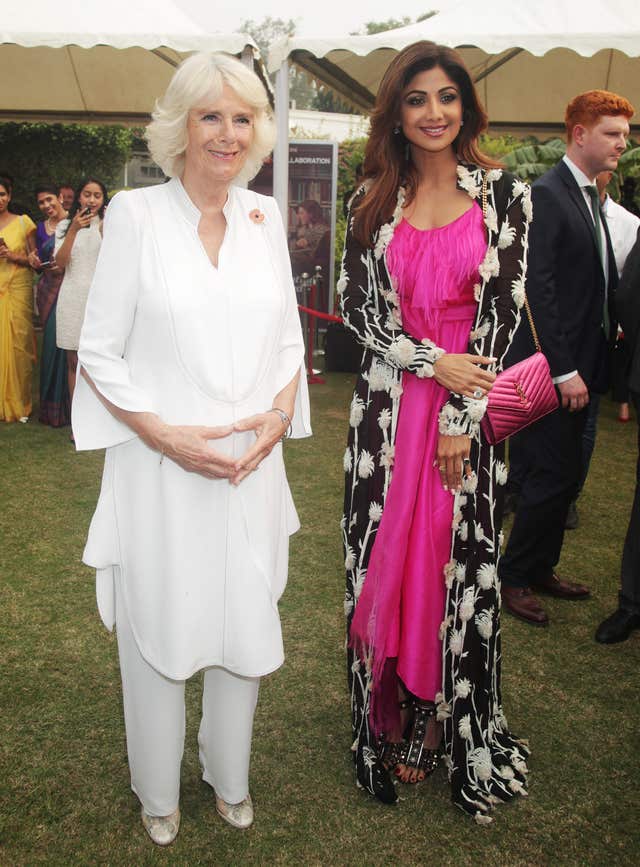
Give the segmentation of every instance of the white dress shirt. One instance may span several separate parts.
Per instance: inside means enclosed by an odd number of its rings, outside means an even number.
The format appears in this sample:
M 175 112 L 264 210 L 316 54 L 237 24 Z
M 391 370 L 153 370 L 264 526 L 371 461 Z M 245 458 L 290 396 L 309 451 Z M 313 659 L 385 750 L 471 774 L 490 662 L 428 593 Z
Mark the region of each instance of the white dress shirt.
M 607 194 L 602 207 L 607 222 L 619 277 L 621 275 L 626 259 L 636 241 L 640 219 L 635 215 L 613 200 Z

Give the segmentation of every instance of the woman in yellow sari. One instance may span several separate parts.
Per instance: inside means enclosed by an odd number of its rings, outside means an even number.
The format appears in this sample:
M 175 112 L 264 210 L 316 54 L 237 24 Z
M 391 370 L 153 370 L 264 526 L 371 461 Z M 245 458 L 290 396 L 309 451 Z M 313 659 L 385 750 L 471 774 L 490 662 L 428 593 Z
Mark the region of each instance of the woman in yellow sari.
M 12 214 L 8 209 L 12 191 L 12 179 L 0 175 L 0 420 L 8 422 L 18 421 L 27 422 L 32 409 L 31 390 L 32 365 L 35 361 L 35 341 L 33 327 L 33 305 L 32 272 L 29 266 L 28 255 L 35 247 L 35 225 L 29 216 Z

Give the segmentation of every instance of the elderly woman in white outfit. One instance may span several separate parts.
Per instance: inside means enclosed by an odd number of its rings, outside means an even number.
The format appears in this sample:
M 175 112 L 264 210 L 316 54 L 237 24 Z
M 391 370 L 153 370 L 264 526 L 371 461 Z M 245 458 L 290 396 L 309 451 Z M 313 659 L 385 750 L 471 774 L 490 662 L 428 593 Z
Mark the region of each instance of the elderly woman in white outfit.
M 132 788 L 141 801 L 143 823 L 154 842 L 165 845 L 175 839 L 179 824 L 179 779 L 184 737 L 184 682 L 197 671 L 204 671 L 203 709 L 198 741 L 204 778 L 215 790 L 217 811 L 234 826 L 245 828 L 254 820 L 248 780 L 253 718 L 260 677 L 278 668 L 284 659 L 277 603 L 287 580 L 288 538 L 299 526 L 285 475 L 281 438 L 310 435 L 308 392 L 301 372 L 304 350 L 282 220 L 274 200 L 233 185 L 253 176 L 273 146 L 274 134 L 266 95 L 260 80 L 239 61 L 221 54 L 198 54 L 182 63 L 156 109 L 147 133 L 151 154 L 172 180 L 165 185 L 116 194 L 107 212 L 102 247 L 89 297 L 79 348 L 80 375 L 73 406 L 73 425 L 78 449 L 107 448 L 100 496 L 83 559 L 97 569 L 97 600 L 103 623 L 117 631 Z

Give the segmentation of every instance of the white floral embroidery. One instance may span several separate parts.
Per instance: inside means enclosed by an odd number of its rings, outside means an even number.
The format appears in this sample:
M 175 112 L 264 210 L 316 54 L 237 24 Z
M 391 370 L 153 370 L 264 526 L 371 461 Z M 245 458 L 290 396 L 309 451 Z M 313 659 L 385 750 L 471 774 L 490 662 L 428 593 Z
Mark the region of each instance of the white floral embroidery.
M 480 324 L 479 327 L 471 331 L 469 337 L 471 341 L 476 341 L 481 339 L 487 336 L 491 327 L 489 321 L 486 320 Z
M 453 655 L 458 655 L 462 653 L 463 645 L 463 636 L 461 632 L 457 630 L 452 630 L 449 639 L 449 649 Z
M 356 571 L 356 578 L 354 582 L 353 588 L 354 592 L 354 597 L 356 601 L 359 599 L 364 583 L 366 576 L 366 570 L 359 567 Z
M 504 779 L 509 780 L 514 779 L 514 771 L 510 766 L 504 765 L 497 768 L 497 773 Z
M 382 444 L 380 451 L 380 458 L 379 462 L 382 467 L 389 469 L 393 468 L 395 453 L 395 447 L 387 442 Z
M 446 633 L 447 628 L 450 626 L 453 619 L 451 615 L 450 615 L 441 623 L 439 628 L 438 637 L 440 641 L 444 640 Z
M 389 358 L 404 368 L 409 365 L 414 359 L 416 349 L 413 343 L 407 337 L 398 337 L 391 345 L 388 351 Z
M 390 427 L 392 419 L 391 411 L 387 408 L 385 408 L 379 413 L 378 420 L 378 424 L 382 431 L 386 430 Z
M 336 284 L 336 291 L 339 296 L 343 294 L 348 284 L 348 280 L 345 273 L 343 271 L 340 277 Z
M 395 309 L 390 311 L 385 321 L 385 328 L 390 331 L 396 331 L 401 330 L 402 326 L 401 322 L 397 316 L 395 315 L 396 313 Z
M 498 249 L 505 249 L 511 245 L 515 239 L 516 232 L 515 228 L 510 226 L 508 217 L 506 217 L 501 227 L 498 242 Z
M 498 226 L 497 215 L 495 209 L 489 204 L 486 209 L 486 213 L 484 221 L 486 226 L 489 230 L 493 232 L 497 232 Z
M 370 390 L 374 392 L 385 390 L 388 386 L 388 379 L 389 379 L 386 366 L 376 358 L 374 358 L 368 373 L 364 374 L 364 378 L 368 381 Z
M 464 592 L 462 601 L 460 605 L 459 612 L 460 620 L 464 623 L 470 620 L 473 616 L 475 612 L 474 592 L 474 588 L 467 588 Z
M 486 174 L 486 178 L 488 185 L 497 181 L 501 178 L 503 173 L 502 169 L 494 168 L 489 170 Z
M 351 427 L 356 428 L 359 426 L 363 419 L 365 406 L 364 401 L 355 395 L 351 403 L 349 422 Z
M 516 177 L 513 182 L 512 189 L 512 197 L 516 198 L 522 195 L 527 189 L 527 184 L 523 181 Z
M 462 488 L 465 492 L 470 494 L 474 494 L 477 488 L 478 480 L 477 474 L 473 470 L 470 475 L 464 475 L 462 482 Z
M 349 546 L 347 549 L 344 565 L 347 572 L 353 569 L 356 563 L 356 557 L 353 549 Z
M 437 694 L 441 697 L 439 702 L 436 695 L 436 719 L 439 723 L 451 717 L 451 706 L 449 702 L 445 702 L 442 698 L 442 694 Z
M 360 454 L 358 462 L 358 476 L 363 479 L 371 477 L 375 468 L 374 458 L 367 450 L 363 450 Z
M 475 283 L 473 289 L 474 299 L 476 302 L 480 302 L 480 300 L 482 292 L 482 287 L 480 283 Z
M 527 221 L 530 222 L 533 218 L 533 209 L 531 195 L 531 190 L 528 186 L 522 198 L 522 207 L 523 213 Z
M 490 779 L 492 774 L 492 767 L 491 754 L 488 747 L 480 747 L 471 751 L 468 756 L 468 760 L 471 766 L 480 780 L 485 781 Z
M 458 726 L 458 732 L 461 737 L 467 740 L 472 740 L 472 731 L 470 718 L 470 714 L 464 714 L 460 719 Z
M 476 182 L 469 170 L 464 166 L 458 164 L 457 171 L 459 182 L 459 186 L 469 194 L 472 198 L 476 198 L 480 195 L 481 189 L 480 184 Z
M 484 609 L 475 616 L 475 622 L 477 630 L 483 639 L 488 640 L 490 639 L 493 633 L 493 616 L 494 610 L 493 606 L 488 609 Z
M 369 508 L 368 516 L 371 521 L 375 523 L 379 522 L 382 516 L 383 510 L 383 506 L 375 502 L 372 502 Z
M 506 466 L 504 462 L 497 460 L 495 464 L 495 473 L 496 481 L 498 485 L 505 485 L 507 481 L 508 477 L 508 471 Z
M 466 542 L 468 538 L 468 523 L 465 521 L 461 521 L 458 528 L 458 535 L 461 541 Z
M 483 261 L 479 266 L 478 271 L 483 280 L 489 280 L 490 278 L 499 276 L 500 266 L 497 248 L 489 245 Z
M 466 576 L 466 563 L 461 562 L 456 564 L 455 571 L 455 580 L 459 583 L 464 583 Z
M 351 452 L 348 447 L 345 451 L 343 458 L 343 467 L 345 472 L 350 472 L 352 468 L 352 457 Z
M 398 400 L 401 396 L 403 392 L 402 386 L 398 383 L 394 383 L 389 390 L 390 397 L 394 400 Z
M 488 399 L 486 397 L 479 400 L 477 400 L 465 397 L 464 400 L 465 409 L 468 416 L 473 422 L 479 422 L 483 417 L 486 411 Z
M 471 681 L 467 678 L 462 678 L 457 681 L 455 685 L 455 690 L 456 696 L 463 699 L 468 697 L 471 691 Z
M 496 569 L 494 564 L 486 562 L 481 564 L 476 573 L 476 580 L 480 588 L 484 590 L 487 590 L 494 586 L 496 575 Z
M 523 306 L 525 297 L 525 277 L 521 274 L 518 278 L 514 279 L 511 284 L 511 292 L 514 302 L 519 309 Z

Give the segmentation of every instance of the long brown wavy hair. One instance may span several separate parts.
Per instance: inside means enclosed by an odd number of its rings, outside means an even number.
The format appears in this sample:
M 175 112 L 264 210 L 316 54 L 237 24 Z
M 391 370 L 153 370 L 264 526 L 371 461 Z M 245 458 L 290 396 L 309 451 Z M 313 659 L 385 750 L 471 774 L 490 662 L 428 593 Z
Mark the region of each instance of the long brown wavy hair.
M 367 192 L 355 208 L 354 235 L 363 246 L 370 246 L 376 228 L 391 218 L 396 205 L 397 189 L 401 184 L 405 186 L 408 204 L 413 198 L 419 181 L 416 168 L 406 156 L 407 141 L 402 132 L 394 134 L 398 119 L 403 92 L 415 75 L 439 66 L 460 89 L 464 124 L 453 144 L 459 160 L 487 168 L 500 167 L 498 163 L 482 153 L 478 146 L 478 137 L 487 128 L 488 118 L 481 104 L 469 72 L 459 54 L 452 49 L 426 40 L 412 44 L 396 55 L 387 69 L 379 88 L 370 123 L 370 134 L 365 151 L 364 174 L 369 181 Z

